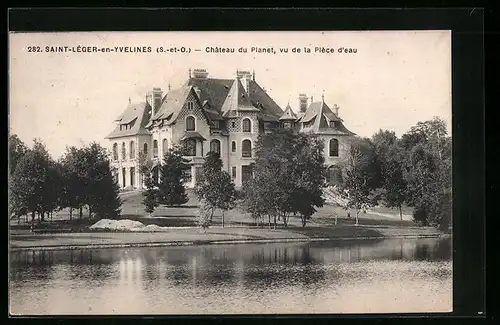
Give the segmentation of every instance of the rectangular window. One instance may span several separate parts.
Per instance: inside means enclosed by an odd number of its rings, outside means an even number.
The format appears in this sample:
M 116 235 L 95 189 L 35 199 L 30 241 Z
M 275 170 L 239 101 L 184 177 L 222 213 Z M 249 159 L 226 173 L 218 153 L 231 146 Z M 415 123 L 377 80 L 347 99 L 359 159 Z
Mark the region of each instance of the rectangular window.
M 236 166 L 233 166 L 232 169 L 232 178 L 235 179 L 237 174 L 235 173 L 237 173 Z
M 122 187 L 125 187 L 126 185 L 126 168 L 122 168 Z
M 244 183 L 251 179 L 252 175 L 252 167 L 250 166 L 242 166 L 242 183 Z
M 130 184 L 131 186 L 135 186 L 135 167 L 131 167 L 130 170 Z
M 213 127 L 215 128 L 219 128 L 220 126 L 219 121 L 213 121 Z

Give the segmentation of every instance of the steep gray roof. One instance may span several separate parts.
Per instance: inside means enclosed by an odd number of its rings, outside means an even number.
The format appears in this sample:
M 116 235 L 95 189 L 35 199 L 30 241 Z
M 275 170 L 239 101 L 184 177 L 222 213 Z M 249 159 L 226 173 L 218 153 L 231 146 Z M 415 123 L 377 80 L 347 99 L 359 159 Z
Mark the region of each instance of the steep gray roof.
M 148 103 L 144 102 L 138 103 L 130 103 L 125 110 L 115 121 L 117 124 L 115 130 L 110 133 L 106 138 L 109 139 L 127 136 L 140 135 L 149 135 L 150 133 L 145 127 L 149 120 L 149 117 L 151 113 L 151 107 Z M 125 129 L 124 125 L 128 125 L 127 129 Z M 120 131 L 120 125 L 122 125 L 122 129 Z

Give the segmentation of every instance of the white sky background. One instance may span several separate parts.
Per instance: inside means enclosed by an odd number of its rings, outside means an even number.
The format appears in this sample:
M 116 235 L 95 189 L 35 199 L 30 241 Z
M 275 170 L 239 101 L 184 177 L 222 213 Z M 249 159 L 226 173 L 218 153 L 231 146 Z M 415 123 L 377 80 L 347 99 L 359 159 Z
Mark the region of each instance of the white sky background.
M 298 93 L 314 95 L 314 101 L 320 101 L 323 91 L 326 103 L 331 107 L 336 104 L 340 107 L 339 114 L 349 129 L 361 136 L 369 137 L 379 129 L 393 130 L 399 136 L 418 122 L 438 116 L 446 120 L 451 134 L 451 33 L 447 31 L 419 31 L 387 32 L 375 31 L 371 32 L 142 32 L 44 33 L 10 34 L 10 129 L 31 147 L 33 137 L 41 138 L 56 159 L 63 154 L 66 145 L 77 145 L 97 141 L 107 146 L 107 141 L 103 138 L 114 129 L 113 120 L 119 116 L 127 106 L 129 97 L 134 101 L 143 101 L 146 92 L 157 86 L 166 91 L 170 82 L 173 89 L 183 84 L 188 78 L 188 69 L 205 68 L 213 78 L 234 78 L 236 70 L 255 70 L 256 80 L 284 110 L 289 100 L 293 110 L 298 111 Z M 182 46 L 203 49 L 189 54 L 127 53 L 45 53 L 45 46 L 75 46 L 79 45 L 105 47 L 124 46 L 140 46 L 163 47 Z M 310 47 L 357 48 L 357 54 L 302 54 L 291 53 L 291 47 Z M 206 46 L 247 47 L 249 52 L 245 54 L 210 54 L 205 52 Z M 249 53 L 251 47 L 274 47 L 276 54 Z M 44 53 L 28 53 L 27 46 L 41 46 Z M 279 54 L 280 46 L 290 48 L 288 54 Z

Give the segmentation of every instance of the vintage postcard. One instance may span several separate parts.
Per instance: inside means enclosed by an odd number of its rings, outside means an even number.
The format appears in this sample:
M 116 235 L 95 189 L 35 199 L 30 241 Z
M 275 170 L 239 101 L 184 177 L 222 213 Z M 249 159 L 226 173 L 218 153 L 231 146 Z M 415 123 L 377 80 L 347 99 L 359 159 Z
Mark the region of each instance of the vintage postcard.
M 452 312 L 451 111 L 451 31 L 205 32 L 109 32 L 9 33 L 9 309 L 11 315 L 346 314 Z

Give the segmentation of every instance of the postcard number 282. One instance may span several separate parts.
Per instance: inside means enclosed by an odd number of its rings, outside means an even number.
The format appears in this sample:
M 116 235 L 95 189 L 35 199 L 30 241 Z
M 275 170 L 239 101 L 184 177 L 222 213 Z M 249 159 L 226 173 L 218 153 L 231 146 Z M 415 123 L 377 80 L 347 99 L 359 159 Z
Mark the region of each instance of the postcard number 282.
M 42 52 L 42 50 L 40 46 L 28 46 L 28 52 Z

